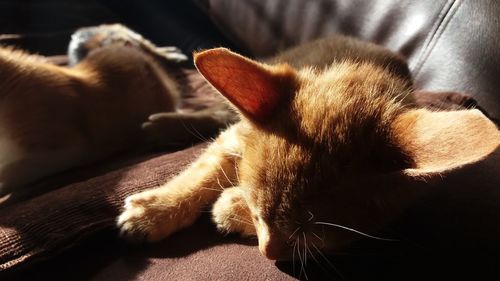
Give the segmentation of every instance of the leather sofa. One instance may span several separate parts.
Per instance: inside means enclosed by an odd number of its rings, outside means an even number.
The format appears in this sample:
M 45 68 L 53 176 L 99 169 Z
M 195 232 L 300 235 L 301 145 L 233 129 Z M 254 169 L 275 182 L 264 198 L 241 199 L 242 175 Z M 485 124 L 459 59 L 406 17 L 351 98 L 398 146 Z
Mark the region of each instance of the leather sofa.
M 416 88 L 433 91 L 454 91 L 470 94 L 495 119 L 500 118 L 500 96 L 497 92 L 500 87 L 500 19 L 500 3 L 492 0 L 477 1 L 441 0 L 412 1 L 406 0 L 266 0 L 194 0 L 175 8 L 172 3 L 153 1 L 146 3 L 130 1 L 96 1 L 108 11 L 112 11 L 114 20 L 123 21 L 159 44 L 175 44 L 188 52 L 195 49 L 223 45 L 256 57 L 267 57 L 286 47 L 333 33 L 350 35 L 380 44 L 404 55 L 408 60 Z M 253 240 L 242 240 L 235 236 L 224 237 L 215 231 L 206 215 L 193 227 L 157 244 L 134 246 L 120 241 L 113 227 L 107 227 L 74 243 L 71 248 L 62 250 L 46 259 L 6 272 L 4 280 L 188 280 L 285 280 L 306 279 L 292 264 L 269 261 L 260 255 Z M 425 251 L 415 254 L 414 248 L 375 244 L 368 244 L 315 263 L 309 261 L 308 280 L 407 280 L 464 278 L 469 274 L 476 279 L 498 273 L 494 259 L 475 254 L 450 255 L 441 252 Z M 126 171 L 137 177 L 148 170 L 135 166 Z M 87 177 L 82 185 L 102 183 L 103 177 L 96 180 Z M 144 165 L 158 165 L 159 160 L 153 160 L 156 155 Z M 20 46 L 30 47 L 28 43 L 18 42 Z M 99 18 L 92 25 L 106 20 Z M 188 153 L 196 154 L 198 147 Z
M 204 0 L 204 7 L 216 24 L 234 41 L 256 56 L 268 56 L 283 48 L 333 33 L 339 33 L 356 37 L 382 45 L 405 56 L 412 72 L 416 87 L 420 89 L 455 91 L 471 94 L 497 119 L 500 115 L 500 96 L 498 92 L 500 81 L 496 78 L 500 72 L 499 39 L 500 25 L 498 18 L 500 11 L 499 3 L 493 0 L 479 1 L 455 1 L 439 0 L 435 1 L 385 0 L 364 1 L 360 0 L 321 0 L 303 1 L 299 0 L 281 1 L 255 1 Z

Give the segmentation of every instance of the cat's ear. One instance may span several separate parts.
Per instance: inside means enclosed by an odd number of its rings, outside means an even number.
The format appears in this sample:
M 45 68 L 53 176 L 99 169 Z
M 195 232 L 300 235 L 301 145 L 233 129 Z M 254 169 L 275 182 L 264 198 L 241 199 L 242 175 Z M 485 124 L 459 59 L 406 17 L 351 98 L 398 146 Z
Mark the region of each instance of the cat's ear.
M 495 125 L 478 110 L 469 110 L 442 112 L 433 112 L 423 109 L 409 111 L 401 115 L 394 124 L 394 130 L 399 141 L 414 163 L 414 167 L 408 171 L 419 174 L 432 173 L 439 173 L 461 167 L 484 159 L 498 148 L 500 144 L 500 132 Z
M 232 103 L 248 118 L 256 122 L 264 122 L 274 112 L 279 105 L 293 93 L 296 83 L 296 75 L 293 69 L 287 65 L 283 65 L 271 66 L 259 63 L 232 52 L 224 48 L 216 48 L 194 54 L 194 61 L 198 70 L 214 87 Z

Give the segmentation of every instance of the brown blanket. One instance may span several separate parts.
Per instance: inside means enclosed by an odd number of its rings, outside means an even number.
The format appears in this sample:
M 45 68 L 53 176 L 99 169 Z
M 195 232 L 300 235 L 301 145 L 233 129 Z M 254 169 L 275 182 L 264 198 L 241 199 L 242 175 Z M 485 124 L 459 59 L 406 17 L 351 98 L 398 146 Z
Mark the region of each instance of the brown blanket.
M 92 167 L 82 168 L 42 181 L 30 190 L 30 194 L 5 200 L 0 205 L 0 273 L 15 274 L 15 269 L 28 267 L 40 261 L 58 256 L 65 251 L 80 244 L 92 235 L 114 229 L 115 219 L 119 213 L 125 197 L 136 192 L 157 186 L 167 181 L 195 158 L 205 145 L 201 144 L 191 148 L 171 153 L 151 153 L 120 156 Z M 197 279 L 214 280 L 229 276 L 242 278 L 278 280 L 291 278 L 272 263 L 260 257 L 253 240 L 244 240 L 233 237 L 227 238 L 217 234 L 206 215 L 195 227 L 180 233 L 158 245 L 158 249 L 153 251 L 154 258 L 149 260 L 148 268 L 155 269 L 164 268 L 162 280 Z M 421 105 L 439 109 L 471 107 L 475 105 L 473 100 L 453 93 L 439 93 L 417 92 L 418 101 Z M 201 108 L 216 101 L 207 94 L 208 90 L 201 77 L 192 70 L 186 70 L 183 75 L 193 88 L 193 95 L 186 100 L 186 107 Z M 231 267 L 244 263 L 249 266 L 244 269 Z M 112 237 L 102 241 L 117 241 L 114 231 Z M 120 273 L 128 275 L 127 270 L 135 271 L 134 266 Z M 112 264 L 108 273 L 116 274 Z M 252 263 L 244 262 L 251 257 Z M 152 255 L 149 248 L 147 256 Z M 169 265 L 168 270 L 163 265 Z M 195 269 L 192 262 L 196 263 Z

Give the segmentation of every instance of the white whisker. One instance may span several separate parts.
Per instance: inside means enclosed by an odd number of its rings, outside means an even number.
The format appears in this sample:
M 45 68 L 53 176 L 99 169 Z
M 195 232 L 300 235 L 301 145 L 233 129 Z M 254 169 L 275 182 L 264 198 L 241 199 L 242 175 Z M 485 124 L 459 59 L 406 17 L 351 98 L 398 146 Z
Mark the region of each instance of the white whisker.
M 210 141 L 202 134 L 191 124 L 188 125 L 195 131 L 195 132 L 199 137 L 202 140 L 206 142 Z
M 233 217 L 237 218 L 241 220 L 251 224 L 253 225 L 253 222 L 250 220 L 242 216 L 236 215 L 238 214 L 233 214 Z
M 305 233 L 306 232 L 302 232 L 304 240 L 304 263 L 306 267 L 307 265 L 307 241 Z
M 322 247 L 325 245 L 324 242 L 325 241 L 314 232 L 311 232 L 314 236 L 320 240 L 322 244 Z
M 232 186 L 236 186 L 235 185 L 229 178 L 223 168 L 220 163 L 217 163 L 224 176 L 227 180 Z
M 309 247 L 307 247 L 307 249 L 309 253 L 313 259 L 324 272 L 329 273 L 327 269 L 325 269 L 321 263 L 315 256 Z
M 314 222 L 314 224 L 319 225 L 323 225 L 336 227 L 342 229 L 353 232 L 366 237 L 377 240 L 393 242 L 398 242 L 401 240 L 388 238 L 378 237 L 373 235 L 367 234 L 358 230 L 341 225 L 332 223 L 322 222 Z
M 225 189 L 222 185 L 218 177 L 216 177 L 216 180 L 218 184 L 222 191 L 223 190 L 224 192 Z
M 248 222 L 232 217 L 230 217 L 231 220 L 239 222 L 245 224 L 252 226 L 254 226 L 254 225 Z
M 311 256 L 311 257 L 317 264 L 321 266 L 321 265 L 314 255 L 313 254 L 309 247 L 307 247 L 307 250 Z
M 193 136 L 200 140 L 201 141 L 206 142 L 207 140 L 203 135 L 199 134 L 199 132 L 197 131 L 198 134 L 196 134 L 187 127 L 186 124 L 182 118 L 178 119 L 180 120 L 182 125 L 186 130 L 189 133 Z M 196 131 L 197 130 L 193 128 L 191 124 L 190 127 Z
M 297 238 L 294 243 L 292 254 L 292 260 L 293 274 L 295 277 L 295 253 L 296 247 L 298 243 Z
M 300 226 L 298 226 L 292 233 L 289 237 L 288 240 L 292 240 L 291 239 L 296 233 L 300 228 Z
M 221 190 L 220 189 L 208 188 L 207 189 L 206 187 L 202 189 L 208 190 L 217 191 L 217 192 L 221 192 Z
M 299 280 L 300 278 L 301 277 L 303 272 L 304 272 L 304 267 L 303 260 L 301 255 L 300 244 L 300 236 L 298 236 L 298 244 L 297 251 L 300 263 L 301 263 L 301 268 L 299 274 Z
M 237 163 L 235 163 L 234 167 L 236 178 L 239 185 L 241 182 L 239 176 L 238 169 L 237 165 L 238 167 Z
M 308 211 L 309 215 L 310 213 L 310 218 L 308 220 L 309 222 L 313 220 L 314 218 L 314 214 L 312 212 Z
M 339 271 L 330 261 L 321 251 L 313 242 L 312 245 L 315 249 L 320 255 L 327 263 L 336 273 L 342 280 L 346 280 L 345 279 L 343 276 Z
M 226 151 L 225 153 L 228 155 L 238 158 L 242 158 L 242 155 L 234 152 Z

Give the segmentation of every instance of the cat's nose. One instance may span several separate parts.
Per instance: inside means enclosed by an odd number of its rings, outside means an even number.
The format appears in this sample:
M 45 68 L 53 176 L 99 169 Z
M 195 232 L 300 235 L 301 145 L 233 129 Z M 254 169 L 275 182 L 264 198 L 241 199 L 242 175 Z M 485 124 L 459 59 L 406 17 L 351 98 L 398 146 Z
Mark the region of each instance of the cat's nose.
M 278 260 L 283 258 L 284 252 L 286 246 L 279 234 L 274 233 L 267 231 L 261 231 L 258 236 L 259 240 L 259 249 L 262 255 L 271 260 Z
M 271 260 L 278 260 L 282 258 L 283 258 L 283 252 L 284 248 L 282 244 L 282 243 L 269 241 L 268 243 L 259 243 L 259 249 L 262 255 Z
M 258 239 L 259 249 L 262 255 L 271 260 L 278 260 L 283 259 L 285 250 L 287 246 L 284 241 L 283 236 L 280 232 L 270 229 L 267 224 L 258 224 L 256 225 Z

